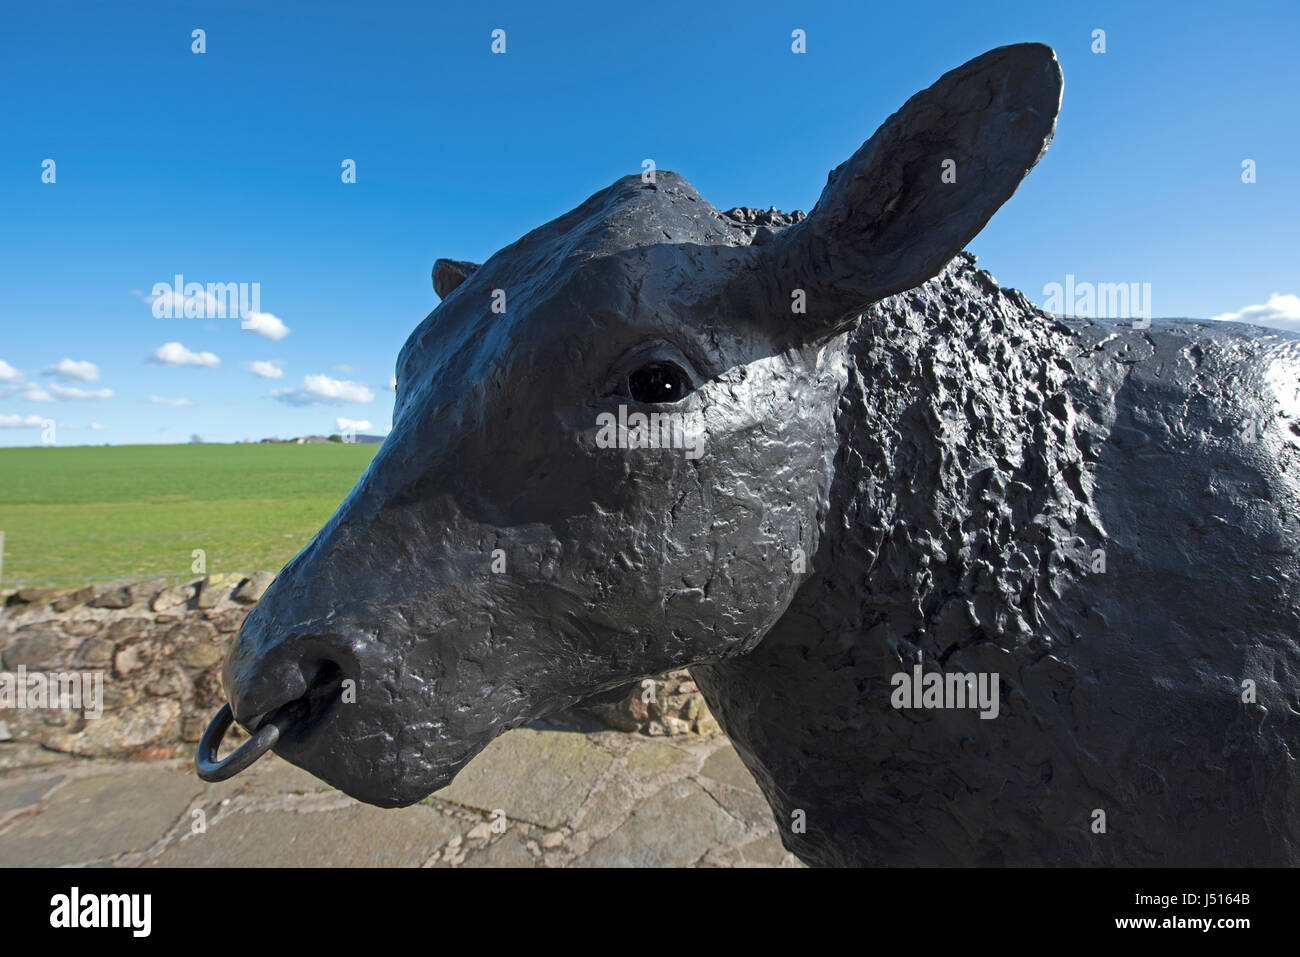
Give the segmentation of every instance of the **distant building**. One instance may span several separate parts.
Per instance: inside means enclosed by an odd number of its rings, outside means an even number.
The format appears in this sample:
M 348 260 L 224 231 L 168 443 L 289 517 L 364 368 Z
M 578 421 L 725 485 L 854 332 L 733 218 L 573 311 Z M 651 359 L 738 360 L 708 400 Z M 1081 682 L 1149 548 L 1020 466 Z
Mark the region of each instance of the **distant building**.
M 317 435 L 284 439 L 271 437 L 260 439 L 258 444 L 325 444 L 339 441 L 337 436 L 332 440 L 325 436 Z M 386 435 L 358 434 L 352 438 L 352 444 L 381 444 L 385 439 Z

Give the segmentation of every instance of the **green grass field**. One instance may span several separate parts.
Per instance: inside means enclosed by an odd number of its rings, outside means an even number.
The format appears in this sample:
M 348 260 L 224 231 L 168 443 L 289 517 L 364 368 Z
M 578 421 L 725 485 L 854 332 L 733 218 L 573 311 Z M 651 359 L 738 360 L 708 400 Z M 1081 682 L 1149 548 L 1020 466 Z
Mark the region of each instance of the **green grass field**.
M 277 569 L 305 545 L 348 493 L 380 446 L 332 444 L 189 445 L 0 449 L 0 530 L 4 531 L 3 585 L 52 584 L 74 587 L 84 581 L 159 576 L 191 578 L 192 550 L 206 551 L 207 573 Z

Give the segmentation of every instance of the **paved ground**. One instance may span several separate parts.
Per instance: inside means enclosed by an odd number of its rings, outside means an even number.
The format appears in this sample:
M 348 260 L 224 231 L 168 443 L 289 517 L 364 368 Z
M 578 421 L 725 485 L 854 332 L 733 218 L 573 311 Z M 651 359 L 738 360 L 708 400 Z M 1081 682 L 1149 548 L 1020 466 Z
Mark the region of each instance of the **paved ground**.
M 207 785 L 197 779 L 188 760 L 140 763 L 60 759 L 41 766 L 10 770 L 0 777 L 0 866 L 433 866 L 437 867 L 592 866 L 647 867 L 696 866 L 802 866 L 780 844 L 773 815 L 725 736 L 654 738 L 620 732 L 581 730 L 582 722 L 567 718 L 505 734 L 477 757 L 450 786 L 417 806 L 387 811 L 358 803 L 272 755 L 231 781 Z

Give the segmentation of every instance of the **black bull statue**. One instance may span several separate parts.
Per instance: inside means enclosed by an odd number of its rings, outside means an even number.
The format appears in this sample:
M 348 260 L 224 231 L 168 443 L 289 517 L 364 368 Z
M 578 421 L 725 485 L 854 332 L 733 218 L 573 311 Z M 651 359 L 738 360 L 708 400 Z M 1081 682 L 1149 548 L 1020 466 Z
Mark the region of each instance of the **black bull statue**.
M 816 864 L 1293 864 L 1300 861 L 1300 674 L 1299 337 L 1235 324 L 1066 320 L 1037 311 L 1019 292 L 1003 290 L 962 251 L 1046 150 L 1059 108 L 1062 76 L 1050 47 L 1026 44 L 993 49 L 911 98 L 830 179 L 809 216 L 721 214 L 675 173 L 626 177 L 478 265 L 440 259 L 433 277 L 443 301 L 410 336 L 398 360 L 394 429 L 338 512 L 285 568 L 246 620 L 223 671 L 230 701 L 199 748 L 201 774 L 230 775 L 269 749 L 360 800 L 387 807 L 407 805 L 446 785 L 496 735 L 638 678 L 686 665 L 773 808 L 787 848 Z M 232 715 L 253 737 L 224 762 L 215 749 Z

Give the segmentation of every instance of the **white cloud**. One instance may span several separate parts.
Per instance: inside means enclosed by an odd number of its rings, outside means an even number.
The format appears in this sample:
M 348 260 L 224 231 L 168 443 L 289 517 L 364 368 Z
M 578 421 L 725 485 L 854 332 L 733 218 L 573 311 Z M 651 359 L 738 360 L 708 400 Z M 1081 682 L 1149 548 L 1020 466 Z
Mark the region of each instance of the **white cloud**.
M 347 432 L 362 433 L 367 432 L 373 428 L 372 422 L 366 420 L 354 420 L 342 417 L 336 418 L 336 427 L 338 432 L 343 433 Z
M 397 382 L 395 374 L 390 377 L 388 388 L 395 391 Z
M 351 373 L 354 371 L 354 367 L 348 364 L 341 364 L 343 363 L 334 365 L 334 370 L 344 373 Z
M 100 375 L 99 369 L 95 363 L 88 361 L 79 361 L 64 357 L 58 364 L 45 367 L 42 372 L 47 375 L 57 376 L 66 380 L 89 382 L 98 380 Z
M 363 383 L 333 379 L 323 374 L 305 376 L 302 387 L 295 389 L 281 389 L 272 391 L 272 397 L 291 405 L 308 405 L 320 403 L 368 403 L 374 401 L 375 392 Z
M 250 370 L 257 376 L 268 379 L 278 379 L 283 377 L 282 360 L 258 360 L 252 362 L 249 366 Z
M 40 416 L 34 414 L 23 417 L 15 414 L 7 414 L 5 415 L 0 415 L 0 427 L 7 428 L 15 428 L 42 427 L 47 420 Z
M 113 390 L 106 388 L 91 390 L 54 383 L 43 385 L 32 382 L 10 386 L 4 393 L 5 396 L 19 395 L 28 401 L 45 403 L 66 400 L 104 400 L 114 397 Z
M 262 312 L 247 308 L 258 303 L 256 282 L 250 298 L 246 298 L 245 284 L 239 284 L 237 299 L 234 284 L 210 284 L 205 288 L 196 283 L 184 283 L 185 287 L 194 293 L 197 286 L 197 294 L 177 293 L 175 289 L 165 285 L 161 294 L 144 295 L 138 290 L 132 290 L 133 294 L 152 306 L 156 317 L 218 318 L 240 317 L 242 328 L 276 341 L 283 339 L 291 330 L 279 317 L 267 312 Z M 214 290 L 222 295 L 213 295 Z
M 1215 321 L 1232 321 L 1253 323 L 1290 331 L 1300 331 L 1300 296 L 1273 293 L 1265 304 L 1247 306 L 1237 313 L 1225 313 L 1211 317 Z
M 275 341 L 279 341 L 288 335 L 290 330 L 281 319 L 270 313 L 262 312 L 250 312 L 248 316 L 241 320 L 241 327 Z
M 111 389 L 105 388 L 94 390 L 84 390 L 79 388 L 63 386 L 58 384 L 51 384 L 48 391 L 53 394 L 55 398 L 65 400 L 103 400 L 113 397 L 114 393 Z
M 34 384 L 30 384 L 22 392 L 22 397 L 29 401 L 40 402 L 51 402 L 55 401 L 53 396 L 41 386 Z
M 23 373 L 10 365 L 5 360 L 0 360 L 0 382 L 17 382 L 23 380 Z
M 153 357 L 154 361 L 169 365 L 194 365 L 208 367 L 214 367 L 220 363 L 219 357 L 210 352 L 194 352 L 186 348 L 179 342 L 168 342 L 159 347 L 155 352 Z
M 182 397 L 172 398 L 164 397 L 156 395 L 152 395 L 148 398 L 151 404 L 179 407 L 188 406 L 192 404 L 188 399 Z
M 94 431 L 100 431 L 105 430 L 105 426 L 98 423 L 91 423 L 89 426 L 90 429 Z

